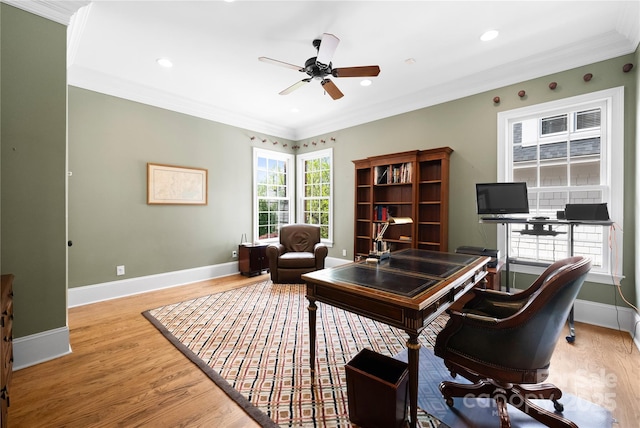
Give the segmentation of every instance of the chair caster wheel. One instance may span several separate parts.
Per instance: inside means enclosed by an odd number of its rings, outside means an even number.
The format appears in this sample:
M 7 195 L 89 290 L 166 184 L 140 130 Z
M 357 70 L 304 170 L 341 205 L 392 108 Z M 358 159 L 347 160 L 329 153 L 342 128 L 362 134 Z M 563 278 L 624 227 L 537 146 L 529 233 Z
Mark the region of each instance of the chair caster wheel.
M 559 412 L 563 412 L 564 408 L 563 404 L 559 402 L 554 400 L 553 402 L 554 406 L 554 409 Z
M 454 403 L 454 402 L 453 398 L 447 398 L 446 397 L 445 402 L 448 407 L 453 407 Z
M 566 339 L 568 343 L 574 343 L 575 341 L 575 336 L 566 336 Z

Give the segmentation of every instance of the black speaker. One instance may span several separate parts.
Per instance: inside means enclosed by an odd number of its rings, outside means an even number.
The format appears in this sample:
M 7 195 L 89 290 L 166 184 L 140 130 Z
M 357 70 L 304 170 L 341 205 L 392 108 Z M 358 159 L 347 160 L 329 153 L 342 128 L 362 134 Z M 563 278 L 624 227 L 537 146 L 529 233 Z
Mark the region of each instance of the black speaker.
M 567 204 L 565 208 L 565 216 L 567 220 L 601 220 L 599 221 L 609 220 L 609 215 L 606 203 L 600 203 L 596 204 Z

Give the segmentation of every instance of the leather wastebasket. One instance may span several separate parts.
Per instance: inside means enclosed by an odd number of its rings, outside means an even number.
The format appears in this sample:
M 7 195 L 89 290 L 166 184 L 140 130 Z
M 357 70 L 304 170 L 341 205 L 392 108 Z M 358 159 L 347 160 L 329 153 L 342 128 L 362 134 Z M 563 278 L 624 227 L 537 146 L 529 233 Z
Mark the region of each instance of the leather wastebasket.
M 379 428 L 402 427 L 407 416 L 408 365 L 403 362 L 367 349 L 362 349 L 345 367 L 349 415 L 351 422 L 363 428 Z

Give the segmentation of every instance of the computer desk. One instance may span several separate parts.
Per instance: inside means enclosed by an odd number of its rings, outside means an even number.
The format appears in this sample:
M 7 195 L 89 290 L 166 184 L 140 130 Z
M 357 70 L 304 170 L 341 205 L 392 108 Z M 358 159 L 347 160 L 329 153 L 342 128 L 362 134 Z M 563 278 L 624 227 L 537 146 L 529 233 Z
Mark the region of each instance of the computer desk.
M 569 257 L 574 256 L 574 227 L 583 225 L 612 226 L 613 220 L 579 220 L 557 219 L 522 218 L 510 217 L 482 217 L 479 223 L 497 224 L 501 224 L 505 225 L 505 270 L 506 274 L 505 287 L 507 292 L 510 292 L 510 283 L 509 234 L 509 224 L 520 224 L 531 225 L 532 229 L 527 228 L 519 233 L 526 235 L 539 236 L 555 236 L 565 232 L 561 232 L 553 230 L 553 226 L 568 226 Z M 570 335 L 565 338 L 570 343 L 575 342 L 574 310 L 573 305 L 569 315 L 569 323 Z M 548 226 L 547 230 L 544 226 Z

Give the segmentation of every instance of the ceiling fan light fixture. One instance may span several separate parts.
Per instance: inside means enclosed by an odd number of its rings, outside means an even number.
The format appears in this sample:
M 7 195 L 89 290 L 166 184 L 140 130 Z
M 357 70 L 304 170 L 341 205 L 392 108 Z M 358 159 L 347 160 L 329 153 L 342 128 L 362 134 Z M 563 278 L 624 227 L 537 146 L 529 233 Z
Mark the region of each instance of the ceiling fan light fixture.
M 489 41 L 493 40 L 498 37 L 499 33 L 499 31 L 494 29 L 493 30 L 489 30 L 485 32 L 480 36 L 480 40 L 483 41 Z
M 259 57 L 258 60 L 264 62 L 289 68 L 305 73 L 308 77 L 292 85 L 279 93 L 281 95 L 287 95 L 312 80 L 318 80 L 326 93 L 334 100 L 341 99 L 344 95 L 336 85 L 329 77 L 337 78 L 348 77 L 374 77 L 379 75 L 381 68 L 377 65 L 333 68 L 331 60 L 334 53 L 340 40 L 334 35 L 328 33 L 324 33 L 321 39 L 314 39 L 312 43 L 317 52 L 317 56 L 306 59 L 304 67 L 301 67 L 281 61 L 265 57 Z M 372 82 L 361 82 L 362 86 L 367 86 Z
M 365 79 L 360 82 L 360 84 L 361 86 L 366 87 L 371 85 L 372 83 L 373 82 L 369 79 Z
M 163 58 L 157 58 L 156 61 L 159 65 L 165 68 L 171 68 L 173 65 L 172 61 L 170 59 L 162 57 Z

